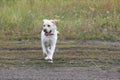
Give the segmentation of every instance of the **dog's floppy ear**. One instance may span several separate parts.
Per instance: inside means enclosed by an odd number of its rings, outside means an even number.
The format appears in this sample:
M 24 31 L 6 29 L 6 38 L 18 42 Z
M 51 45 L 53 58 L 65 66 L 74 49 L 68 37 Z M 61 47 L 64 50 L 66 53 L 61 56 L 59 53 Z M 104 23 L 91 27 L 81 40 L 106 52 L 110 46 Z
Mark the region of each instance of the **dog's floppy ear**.
M 50 21 L 53 22 L 51 23 L 57 24 L 60 20 L 55 19 Z

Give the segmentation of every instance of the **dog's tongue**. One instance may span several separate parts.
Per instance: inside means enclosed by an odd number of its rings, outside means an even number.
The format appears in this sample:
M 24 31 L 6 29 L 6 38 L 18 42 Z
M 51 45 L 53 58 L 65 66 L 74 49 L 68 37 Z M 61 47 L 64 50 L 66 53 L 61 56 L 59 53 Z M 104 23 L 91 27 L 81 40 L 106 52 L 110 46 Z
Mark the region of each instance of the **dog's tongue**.
M 45 35 L 48 36 L 50 34 L 46 32 Z

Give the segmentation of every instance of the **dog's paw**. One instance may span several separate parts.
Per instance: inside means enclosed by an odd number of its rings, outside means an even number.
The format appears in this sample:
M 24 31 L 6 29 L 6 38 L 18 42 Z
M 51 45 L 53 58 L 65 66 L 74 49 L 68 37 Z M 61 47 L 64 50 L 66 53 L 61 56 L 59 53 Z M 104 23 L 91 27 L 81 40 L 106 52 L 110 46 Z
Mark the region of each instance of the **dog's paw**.
M 47 60 L 53 60 L 51 59 L 50 58 L 46 56 L 44 59 Z
M 48 57 L 45 57 L 44 59 L 51 63 L 53 63 L 53 60 Z
M 47 56 L 43 59 L 48 60 L 49 58 Z
M 53 63 L 53 60 L 48 60 L 49 63 Z

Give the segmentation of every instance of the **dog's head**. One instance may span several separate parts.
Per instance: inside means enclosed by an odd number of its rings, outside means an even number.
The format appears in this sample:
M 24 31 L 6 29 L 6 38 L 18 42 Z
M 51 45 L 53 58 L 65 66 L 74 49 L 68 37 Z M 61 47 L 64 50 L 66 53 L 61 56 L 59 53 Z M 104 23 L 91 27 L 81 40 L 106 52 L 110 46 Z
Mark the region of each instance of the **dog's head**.
M 52 20 L 44 19 L 43 22 L 43 30 L 46 36 L 54 34 L 54 32 L 57 28 L 56 25 L 58 21 L 59 20 Z

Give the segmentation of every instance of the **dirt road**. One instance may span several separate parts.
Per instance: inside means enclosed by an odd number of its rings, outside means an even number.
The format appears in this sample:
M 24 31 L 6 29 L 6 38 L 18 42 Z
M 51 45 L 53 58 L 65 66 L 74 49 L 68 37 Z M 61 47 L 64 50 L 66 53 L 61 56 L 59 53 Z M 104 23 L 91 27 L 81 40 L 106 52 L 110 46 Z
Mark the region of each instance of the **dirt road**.
M 0 80 L 120 80 L 120 73 L 113 69 L 109 69 L 103 70 L 101 68 L 89 67 L 57 67 L 41 68 L 27 68 L 21 67 L 23 68 L 12 68 L 6 69 L 4 68 L 0 69 Z
M 58 42 L 56 50 L 54 57 L 54 62 L 55 63 L 51 64 L 43 60 L 41 48 L 38 41 L 35 42 L 31 41 L 26 41 L 18 42 L 14 41 L 10 41 L 8 42 L 1 42 L 0 47 L 0 80 L 120 80 L 120 42 L 112 42 L 94 41 L 76 42 L 72 41 L 66 42 Z

